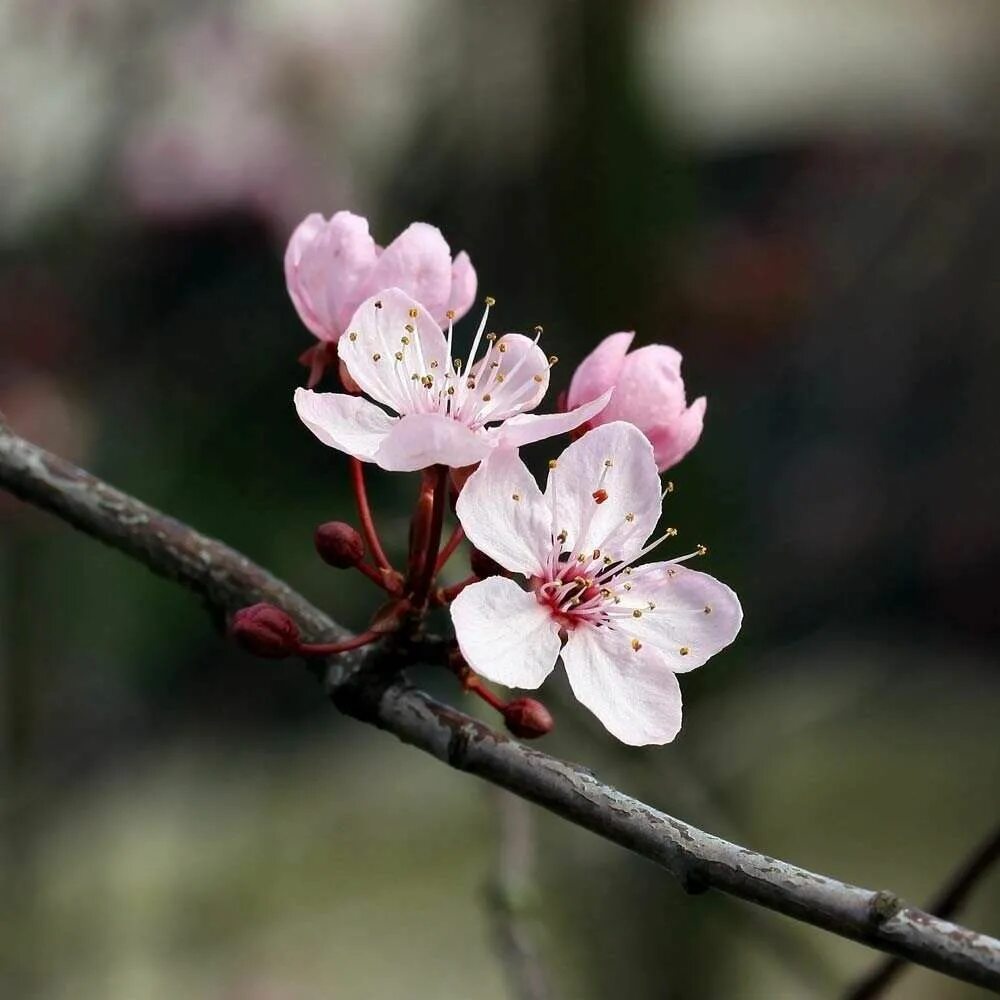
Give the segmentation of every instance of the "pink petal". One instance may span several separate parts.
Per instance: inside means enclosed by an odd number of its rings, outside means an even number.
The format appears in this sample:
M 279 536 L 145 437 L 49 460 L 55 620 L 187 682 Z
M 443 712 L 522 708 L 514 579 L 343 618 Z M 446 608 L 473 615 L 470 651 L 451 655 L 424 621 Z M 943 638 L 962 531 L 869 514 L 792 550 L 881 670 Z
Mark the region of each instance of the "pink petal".
M 514 451 L 494 451 L 469 478 L 462 489 L 456 505 L 456 513 L 471 543 L 506 569 L 530 576 L 540 574 L 552 544 L 550 512 L 533 477 Z
M 520 414 L 505 421 L 503 425 L 490 432 L 497 447 L 506 448 L 516 448 L 574 430 L 602 411 L 612 397 L 612 391 L 609 390 L 599 398 L 566 413 L 540 414 Z
M 728 586 L 709 575 L 678 564 L 659 562 L 636 567 L 628 578 L 631 588 L 621 607 L 634 606 L 642 610 L 641 618 L 627 618 L 617 626 L 629 636 L 658 649 L 672 671 L 686 672 L 700 666 L 734 640 L 741 627 L 742 609 L 736 594 Z M 615 579 L 608 585 L 616 591 L 623 580 Z M 648 603 L 655 605 L 651 610 Z
M 670 346 L 655 344 L 640 348 L 626 356 L 617 377 L 615 401 L 601 417 L 604 422 L 620 419 L 634 423 L 647 434 L 651 428 L 673 424 L 685 408 L 684 384 L 680 374 L 681 355 Z
M 328 222 L 319 214 L 309 215 L 294 231 L 287 247 L 285 258 L 285 274 L 289 292 L 302 320 L 311 331 L 322 340 L 337 341 L 362 296 L 364 283 L 376 262 L 376 250 L 365 219 L 348 212 L 338 212 Z
M 388 288 L 364 301 L 351 318 L 346 334 L 338 344 L 339 355 L 353 381 L 371 397 L 401 414 L 420 412 L 429 408 L 433 390 L 426 389 L 421 379 L 432 374 L 439 383 L 447 369 L 447 343 L 441 330 L 425 308 L 399 288 Z
M 538 406 L 548 387 L 550 370 L 547 355 L 529 338 L 520 334 L 506 334 L 491 348 L 486 357 L 474 366 L 471 373 L 476 381 L 479 393 L 488 392 L 492 397 L 492 403 L 480 411 L 487 415 L 488 421 L 503 420 Z M 484 377 L 484 366 L 498 363 L 499 367 L 488 371 Z M 503 381 L 497 382 L 498 375 Z
M 325 444 L 365 461 L 372 461 L 375 454 L 397 421 L 372 403 L 360 397 L 333 393 L 318 393 L 299 387 L 294 393 L 294 402 L 299 417 L 318 439 Z
M 661 513 L 661 486 L 650 443 L 636 427 L 629 423 L 615 422 L 594 428 L 569 446 L 558 460 L 558 466 L 550 472 L 545 494 L 547 499 L 555 504 L 555 521 L 559 529 L 567 532 L 566 548 L 571 547 L 574 554 L 583 553 L 590 557 L 595 549 L 617 561 L 633 557 L 654 530 Z M 593 496 L 602 489 L 604 499 L 599 504 Z
M 702 433 L 707 402 L 705 397 L 699 397 L 672 423 L 650 430 L 648 435 L 653 445 L 658 468 L 663 472 L 677 464 L 690 452 L 700 439 Z
M 579 365 L 573 375 L 567 398 L 567 406 L 574 407 L 597 398 L 610 388 L 615 386 L 629 347 L 634 337 L 634 332 L 622 332 L 607 336 Z
M 452 264 L 452 280 L 449 300 L 446 308 L 455 312 L 455 321 L 460 319 L 468 312 L 475 300 L 477 288 L 477 274 L 467 253 L 463 250 L 455 258 Z M 446 321 L 446 316 L 437 317 L 442 324 Z
M 559 627 L 547 610 L 539 604 L 532 593 L 524 591 L 512 579 L 492 577 L 463 589 L 451 606 L 451 613 L 459 648 L 472 669 L 486 678 L 509 687 L 536 689 L 553 669 L 560 650 Z
M 375 295 L 390 287 L 400 288 L 423 305 L 434 319 L 442 317 L 448 307 L 452 283 L 452 264 L 449 246 L 439 230 L 434 226 L 418 222 L 412 224 L 383 251 L 369 277 L 365 288 L 367 295 Z
M 486 439 L 464 425 L 436 412 L 404 416 L 396 422 L 373 457 L 373 461 L 387 471 L 416 471 L 438 464 L 456 468 L 474 464 L 482 460 L 490 449 Z
M 682 715 L 681 692 L 675 675 L 656 649 L 644 645 L 635 652 L 622 632 L 606 627 L 580 626 L 571 632 L 561 655 L 574 696 L 599 719 L 612 735 L 630 746 L 659 745 L 671 742 L 680 730 Z

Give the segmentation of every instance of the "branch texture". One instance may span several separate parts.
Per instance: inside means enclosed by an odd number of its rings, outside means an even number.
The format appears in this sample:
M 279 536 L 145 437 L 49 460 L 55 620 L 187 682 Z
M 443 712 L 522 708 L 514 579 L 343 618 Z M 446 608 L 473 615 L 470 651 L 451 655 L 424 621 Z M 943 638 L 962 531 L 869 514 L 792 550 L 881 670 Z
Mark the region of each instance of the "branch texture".
M 387 731 L 453 767 L 488 780 L 646 858 L 675 875 L 690 893 L 714 888 L 943 973 L 1000 992 L 1000 942 L 908 906 L 891 892 L 867 890 L 826 877 L 712 836 L 602 783 L 588 770 L 522 746 L 467 715 L 431 699 L 398 676 L 399 659 L 384 648 L 374 647 L 363 653 L 339 657 L 328 666 L 325 688 L 343 712 Z M 344 637 L 344 631 L 290 588 L 230 548 L 200 534 L 20 438 L 0 425 L 0 485 L 193 590 L 219 613 L 263 600 L 273 602 L 295 617 L 308 637 L 328 641 Z

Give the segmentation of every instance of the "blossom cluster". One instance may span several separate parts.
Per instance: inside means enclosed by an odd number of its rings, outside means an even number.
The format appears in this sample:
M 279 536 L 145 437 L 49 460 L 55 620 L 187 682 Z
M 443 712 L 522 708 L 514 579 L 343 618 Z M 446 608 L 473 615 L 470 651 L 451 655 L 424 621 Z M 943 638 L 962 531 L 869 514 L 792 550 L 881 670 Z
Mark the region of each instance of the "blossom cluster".
M 706 398 L 687 404 L 679 352 L 659 343 L 631 350 L 634 333 L 613 333 L 576 368 L 560 412 L 538 414 L 556 358 L 546 356 L 539 343 L 543 332 L 495 334 L 487 329 L 494 300 L 488 296 L 467 352 L 459 349 L 455 325 L 474 305 L 478 275 L 465 251 L 454 256 L 438 228 L 415 222 L 384 248 L 375 243 L 366 220 L 344 211 L 328 219 L 312 214 L 293 232 L 286 254 L 285 272 L 292 303 L 317 343 L 301 358 L 310 368 L 309 386 L 293 394 L 298 417 L 320 442 L 349 456 L 361 530 L 335 522 L 316 529 L 317 550 L 330 565 L 357 568 L 391 595 L 366 633 L 340 643 L 309 647 L 275 609 L 255 606 L 234 619 L 234 634 L 258 656 L 331 655 L 392 635 L 412 635 L 428 606 L 448 605 L 457 644 L 448 662 L 469 689 L 500 711 L 514 734 L 532 738 L 553 725 L 547 709 L 530 697 L 506 702 L 482 683 L 481 678 L 512 688 L 537 689 L 561 659 L 574 695 L 619 740 L 632 745 L 665 744 L 681 727 L 681 696 L 677 675 L 700 666 L 735 639 L 742 621 L 741 605 L 731 588 L 687 564 L 706 548 L 664 560 L 643 561 L 677 530 L 659 528 L 664 498 L 673 486 L 660 478 L 695 446 L 702 432 Z M 364 465 L 371 463 L 389 472 L 422 472 L 406 572 L 396 571 L 382 549 L 364 488 Z M 574 440 L 550 463 L 543 490 L 520 457 L 521 446 L 567 433 Z M 434 586 L 438 573 L 465 538 L 471 544 L 469 577 L 451 586 Z M 459 524 L 442 547 L 442 530 L 449 496 Z M 317 392 L 314 388 L 326 374 L 338 378 L 342 392 Z

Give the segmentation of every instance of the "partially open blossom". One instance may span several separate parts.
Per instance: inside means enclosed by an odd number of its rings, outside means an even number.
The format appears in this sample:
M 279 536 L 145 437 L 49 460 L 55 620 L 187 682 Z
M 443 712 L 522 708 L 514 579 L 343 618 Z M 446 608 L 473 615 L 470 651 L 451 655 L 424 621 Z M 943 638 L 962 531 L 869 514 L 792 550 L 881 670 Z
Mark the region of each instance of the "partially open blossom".
M 449 321 L 447 338 L 428 310 L 399 288 L 388 288 L 364 302 L 351 319 L 339 346 L 340 359 L 361 390 L 392 413 L 360 396 L 297 389 L 294 401 L 300 418 L 322 443 L 390 471 L 412 471 L 439 464 L 457 468 L 474 465 L 495 449 L 517 447 L 572 430 L 598 414 L 611 396 L 610 391 L 571 412 L 541 415 L 527 413 L 538 405 L 548 388 L 550 363 L 537 342 L 521 334 L 484 335 L 489 312 L 489 299 L 466 362 L 454 356 L 452 326 Z
M 682 564 L 705 549 L 669 561 L 633 565 L 675 531 L 671 528 L 647 545 L 661 515 L 660 481 L 650 442 L 631 424 L 615 422 L 594 429 L 569 446 L 550 470 L 544 495 L 515 452 L 501 450 L 490 455 L 468 481 L 457 502 L 457 514 L 471 543 L 509 570 L 528 578 L 528 590 L 506 577 L 493 577 L 466 587 L 450 606 L 459 647 L 471 668 L 488 679 L 512 687 L 534 689 L 542 683 L 561 655 L 574 694 L 619 739 L 633 746 L 671 742 L 681 726 L 681 695 L 675 674 L 696 668 L 734 640 L 743 615 L 736 594 L 727 585 Z
M 438 228 L 425 223 L 414 222 L 383 250 L 371 237 L 367 219 L 342 210 L 327 220 L 317 212 L 306 217 L 293 232 L 285 254 L 285 274 L 289 293 L 302 321 L 320 341 L 337 343 L 362 301 L 388 287 L 398 287 L 423 304 L 438 324 L 444 322 L 450 310 L 457 319 L 465 315 L 476 297 L 477 275 L 465 251 L 452 258 L 450 248 Z
M 611 403 L 589 423 L 593 426 L 620 420 L 635 424 L 652 443 L 657 466 L 662 473 L 676 464 L 697 444 L 702 432 L 707 399 L 701 396 L 688 407 L 681 372 L 681 354 L 669 346 L 654 344 L 628 352 L 635 333 L 623 332 L 609 335 L 581 363 L 574 374 L 567 397 L 568 407 L 578 406 L 598 397 L 610 388 L 616 390 Z

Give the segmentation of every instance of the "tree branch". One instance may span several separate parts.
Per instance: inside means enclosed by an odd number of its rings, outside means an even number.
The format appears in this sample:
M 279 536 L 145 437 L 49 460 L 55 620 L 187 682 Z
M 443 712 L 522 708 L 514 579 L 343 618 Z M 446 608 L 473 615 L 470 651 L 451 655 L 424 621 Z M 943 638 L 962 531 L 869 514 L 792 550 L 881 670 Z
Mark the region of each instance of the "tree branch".
M 434 701 L 398 676 L 398 663 L 386 662 L 390 654 L 378 645 L 365 652 L 336 658 L 328 668 L 325 688 L 341 711 L 386 730 L 453 767 L 486 779 L 648 859 L 675 875 L 690 893 L 716 889 L 963 980 L 1000 991 L 1000 942 L 905 905 L 892 892 L 867 890 L 828 878 L 717 838 L 608 787 L 587 770 L 520 745 L 457 710 Z M 273 601 L 294 616 L 309 638 L 332 640 L 343 637 L 344 630 L 285 585 L 235 551 L 196 532 L 20 438 L 0 425 L 0 485 L 195 591 L 217 611 L 229 611 L 260 600 Z
M 943 919 L 949 919 L 957 914 L 967 901 L 973 889 L 1000 859 L 1000 826 L 997 826 L 961 863 L 928 906 L 927 911 Z M 870 1000 L 884 991 L 905 967 L 905 960 L 894 955 L 878 965 L 846 994 L 847 1000 Z

